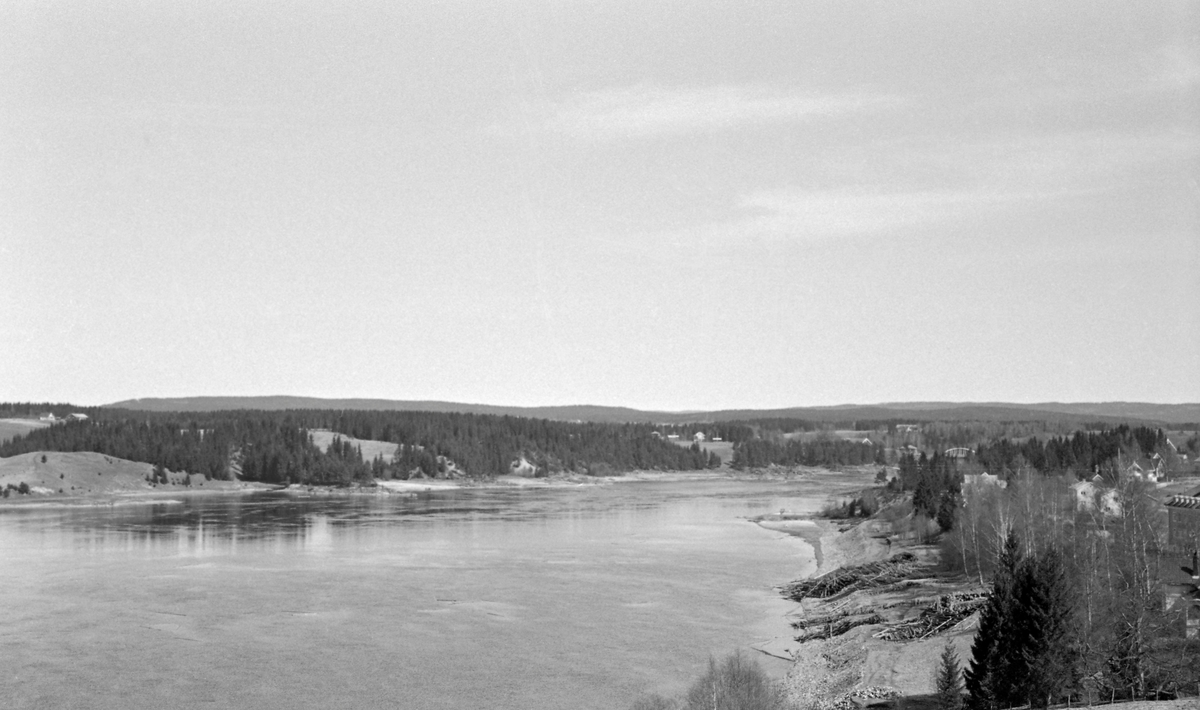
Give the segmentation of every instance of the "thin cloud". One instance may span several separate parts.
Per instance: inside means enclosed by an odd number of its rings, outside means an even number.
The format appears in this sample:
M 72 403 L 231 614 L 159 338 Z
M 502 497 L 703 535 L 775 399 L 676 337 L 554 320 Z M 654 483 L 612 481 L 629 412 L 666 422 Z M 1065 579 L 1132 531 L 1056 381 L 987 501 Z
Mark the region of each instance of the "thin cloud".
M 951 218 L 969 210 L 1006 200 L 998 196 L 972 192 L 936 191 L 889 192 L 857 188 L 822 190 L 778 190 L 753 193 L 739 199 L 736 207 L 746 215 L 734 228 L 733 232 L 761 236 L 771 235 L 804 239 L 823 239 L 854 235 L 870 235 Z
M 667 89 L 644 85 L 584 93 L 563 101 L 547 103 L 528 112 L 539 117 L 535 123 L 548 131 L 576 138 L 609 140 L 730 130 L 758 125 L 795 122 L 885 109 L 902 103 L 901 99 L 888 95 L 861 93 L 823 94 L 788 91 L 760 85 Z
M 912 229 L 1067 200 L 1100 198 L 1139 183 L 1138 174 L 1170 161 L 1191 159 L 1198 151 L 1196 136 L 1133 136 L 1098 133 L 1081 133 L 1039 137 L 1013 137 L 1007 140 L 952 145 L 933 143 L 877 145 L 858 149 L 873 154 L 865 162 L 857 150 L 853 155 L 835 151 L 814 167 L 816 174 L 828 167 L 826 186 L 811 188 L 783 187 L 747 192 L 733 199 L 728 219 L 701 228 L 707 239 L 779 238 L 809 241 L 910 233 Z M 933 166 L 940 179 L 930 180 L 929 173 L 904 172 L 904 165 Z M 833 168 L 848 164 L 858 164 L 854 171 Z M 878 183 L 881 173 L 891 176 L 891 182 Z

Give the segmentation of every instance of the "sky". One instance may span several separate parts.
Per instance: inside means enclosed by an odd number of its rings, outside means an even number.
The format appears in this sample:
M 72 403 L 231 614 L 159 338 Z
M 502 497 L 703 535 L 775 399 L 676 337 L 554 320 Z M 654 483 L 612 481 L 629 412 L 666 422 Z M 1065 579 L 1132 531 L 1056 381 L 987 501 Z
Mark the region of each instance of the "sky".
M 1200 401 L 1200 2 L 666 2 L 657 0 L 155 1 L 90 3 L 13 0 L 0 7 L 0 400 L 98 404 L 136 397 L 275 394 L 444 400 L 511 405 L 602 404 L 666 410 L 778 407 L 902 401 Z

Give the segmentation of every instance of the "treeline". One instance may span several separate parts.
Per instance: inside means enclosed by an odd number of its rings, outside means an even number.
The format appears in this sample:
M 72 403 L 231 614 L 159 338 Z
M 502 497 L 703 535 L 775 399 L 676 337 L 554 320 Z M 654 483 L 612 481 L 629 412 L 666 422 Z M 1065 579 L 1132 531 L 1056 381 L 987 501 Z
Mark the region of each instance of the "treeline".
M 1003 472 L 1014 473 L 1027 466 L 1044 473 L 1070 472 L 1081 480 L 1103 470 L 1119 455 L 1126 455 L 1133 459 L 1158 453 L 1166 447 L 1166 436 L 1162 430 L 1142 426 L 1132 427 L 1123 424 L 1116 427 L 1095 431 L 1079 431 L 1069 437 L 1053 437 L 1043 442 L 1034 437 L 1018 442 L 1003 438 L 979 445 L 975 452 L 975 459 L 988 471 L 999 475 Z
M 1161 430 L 1123 425 L 1111 429 L 1097 423 L 1097 431 L 1076 431 L 1072 436 L 1070 428 L 1059 422 L 924 422 L 912 428 L 895 420 L 844 422 L 847 427 L 858 427 L 870 444 L 835 434 L 829 423 L 787 419 L 765 419 L 746 421 L 748 430 L 735 432 L 734 466 L 743 468 L 771 465 L 811 465 L 840 466 L 876 463 L 902 463 L 904 447 L 911 445 L 922 451 L 939 453 L 954 448 L 978 448 L 975 458 L 988 472 L 1017 471 L 1024 465 L 1044 471 L 1056 471 L 1074 467 L 1082 474 L 1114 458 L 1118 452 L 1139 451 L 1148 455 L 1163 447 L 1167 439 Z M 1058 431 L 1063 434 L 1041 441 L 1035 434 L 1044 434 L 1048 431 Z
M 84 413 L 92 416 L 105 410 L 98 407 L 83 407 L 67 403 L 37 402 L 0 402 L 0 418 L 17 417 L 35 417 L 45 413 L 52 413 L 57 418 L 62 418 L 72 413 Z
M 1007 439 L 1023 440 L 1033 437 L 1067 436 L 1079 430 L 1098 431 L 1112 427 L 1102 422 L 1090 423 L 1056 420 L 1052 421 L 1026 421 L 930 422 L 920 422 L 918 447 L 942 451 L 958 447 L 975 448 L 979 443 Z
M 375 477 L 405 478 L 417 471 L 429 476 L 445 470 L 448 460 L 460 471 L 475 477 L 509 473 L 510 463 L 522 457 L 536 466 L 539 474 L 567 471 L 600 474 L 638 469 L 687 470 L 719 466 L 720 458 L 698 446 L 681 447 L 653 436 L 651 424 L 582 424 L 506 416 L 423 412 L 310 410 L 217 412 L 180 414 L 107 410 L 83 422 L 71 422 L 31 431 L 0 446 L 0 457 L 40 450 L 91 451 L 224 479 L 234 469 L 245 479 L 268 482 L 343 483 Z M 309 430 L 328 429 L 350 437 L 395 442 L 401 447 L 395 461 L 363 462 L 359 451 L 339 440 L 326 453 L 310 443 Z
M 818 437 L 812 440 L 775 438 L 751 439 L 738 444 L 734 449 L 731 465 L 735 469 L 758 468 L 771 465 L 792 466 L 824 466 L 828 467 L 849 466 L 886 462 L 883 445 L 872 444 L 829 437 Z
M 1065 420 L 1041 421 L 937 421 L 902 419 L 866 419 L 835 421 L 822 421 L 792 418 L 752 418 L 706 425 L 677 425 L 681 427 L 692 427 L 688 431 L 703 430 L 716 426 L 727 427 L 725 438 L 731 441 L 741 441 L 754 436 L 768 438 L 773 434 L 792 434 L 846 431 L 869 432 L 881 438 L 920 438 L 922 445 L 928 448 L 944 449 L 962 446 L 970 447 L 981 441 L 1003 438 L 1026 438 L 1032 436 L 1065 435 L 1081 428 L 1085 430 L 1101 430 L 1111 425 L 1100 422 L 1093 423 Z
M 577 423 L 519 417 L 455 413 L 293 410 L 291 414 L 311 429 L 323 428 L 358 438 L 393 442 L 451 459 L 462 469 L 473 475 L 495 475 L 507 473 L 512 462 L 522 456 L 546 473 L 565 471 L 590 472 L 607 469 L 625 471 L 641 469 L 686 470 L 707 468 L 713 463 L 707 451 L 697 448 L 685 448 L 653 436 L 655 426 L 647 424 Z
M 35 430 L 0 445 L 0 458 L 36 451 L 87 451 L 160 466 L 168 470 L 202 474 L 211 479 L 226 480 L 235 475 L 247 480 L 269 482 L 342 483 L 370 478 L 370 470 L 355 451 L 353 456 L 340 449 L 323 452 L 311 442 L 308 431 L 287 417 L 242 416 L 217 418 L 181 423 L 164 419 L 147 421 L 130 419 L 73 421 Z

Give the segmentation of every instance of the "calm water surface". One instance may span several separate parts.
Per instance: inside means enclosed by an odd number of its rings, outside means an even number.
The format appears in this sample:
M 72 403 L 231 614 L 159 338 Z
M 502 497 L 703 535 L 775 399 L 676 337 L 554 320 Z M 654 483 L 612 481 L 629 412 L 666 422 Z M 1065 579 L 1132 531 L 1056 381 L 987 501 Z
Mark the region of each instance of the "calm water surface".
M 160 708 L 181 707 L 624 708 L 641 692 L 676 693 L 702 671 L 707 659 L 787 631 L 780 615 L 791 606 L 771 593 L 770 586 L 813 570 L 812 549 L 801 540 L 761 529 L 743 518 L 767 512 L 816 510 L 829 492 L 848 483 L 841 478 L 822 481 L 641 483 L 540 490 L 474 490 L 438 493 L 418 498 L 299 499 L 269 494 L 199 497 L 180 503 L 91 508 L 0 508 L 0 694 L 4 707 Z

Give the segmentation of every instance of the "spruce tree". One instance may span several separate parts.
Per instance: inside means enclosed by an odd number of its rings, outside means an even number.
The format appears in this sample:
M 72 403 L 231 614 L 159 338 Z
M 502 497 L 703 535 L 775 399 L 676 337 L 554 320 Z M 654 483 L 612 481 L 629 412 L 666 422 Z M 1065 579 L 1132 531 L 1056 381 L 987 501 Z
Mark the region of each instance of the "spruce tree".
M 1060 554 L 1052 549 L 1022 559 L 1018 538 L 1010 531 L 1001 554 L 992 591 L 981 615 L 980 626 L 973 644 L 971 664 L 965 675 L 971 708 L 985 710 L 1022 705 L 1042 707 L 1069 697 L 1077 691 L 1080 677 L 1081 657 L 1077 641 L 1073 602 Z
M 973 710 L 993 710 L 1009 703 L 1011 683 L 1011 659 L 1008 654 L 1012 632 L 1013 589 L 1017 570 L 1021 560 L 1019 539 L 1014 531 L 1010 529 L 1000 554 L 992 584 L 992 590 L 981 613 L 980 624 L 972 645 L 972 658 L 964 675 L 969 707 Z
M 936 687 L 938 710 L 960 710 L 963 706 L 962 687 L 962 675 L 957 654 L 951 643 L 947 642 L 941 655 Z
M 1081 657 L 1075 631 L 1074 607 L 1061 557 L 1056 550 L 1050 549 L 1023 564 L 1016 601 L 1017 629 L 1021 639 L 1020 650 L 1023 672 L 1020 681 L 1020 693 L 1024 701 L 1035 707 L 1043 707 L 1073 695 L 1078 688 L 1081 663 Z

